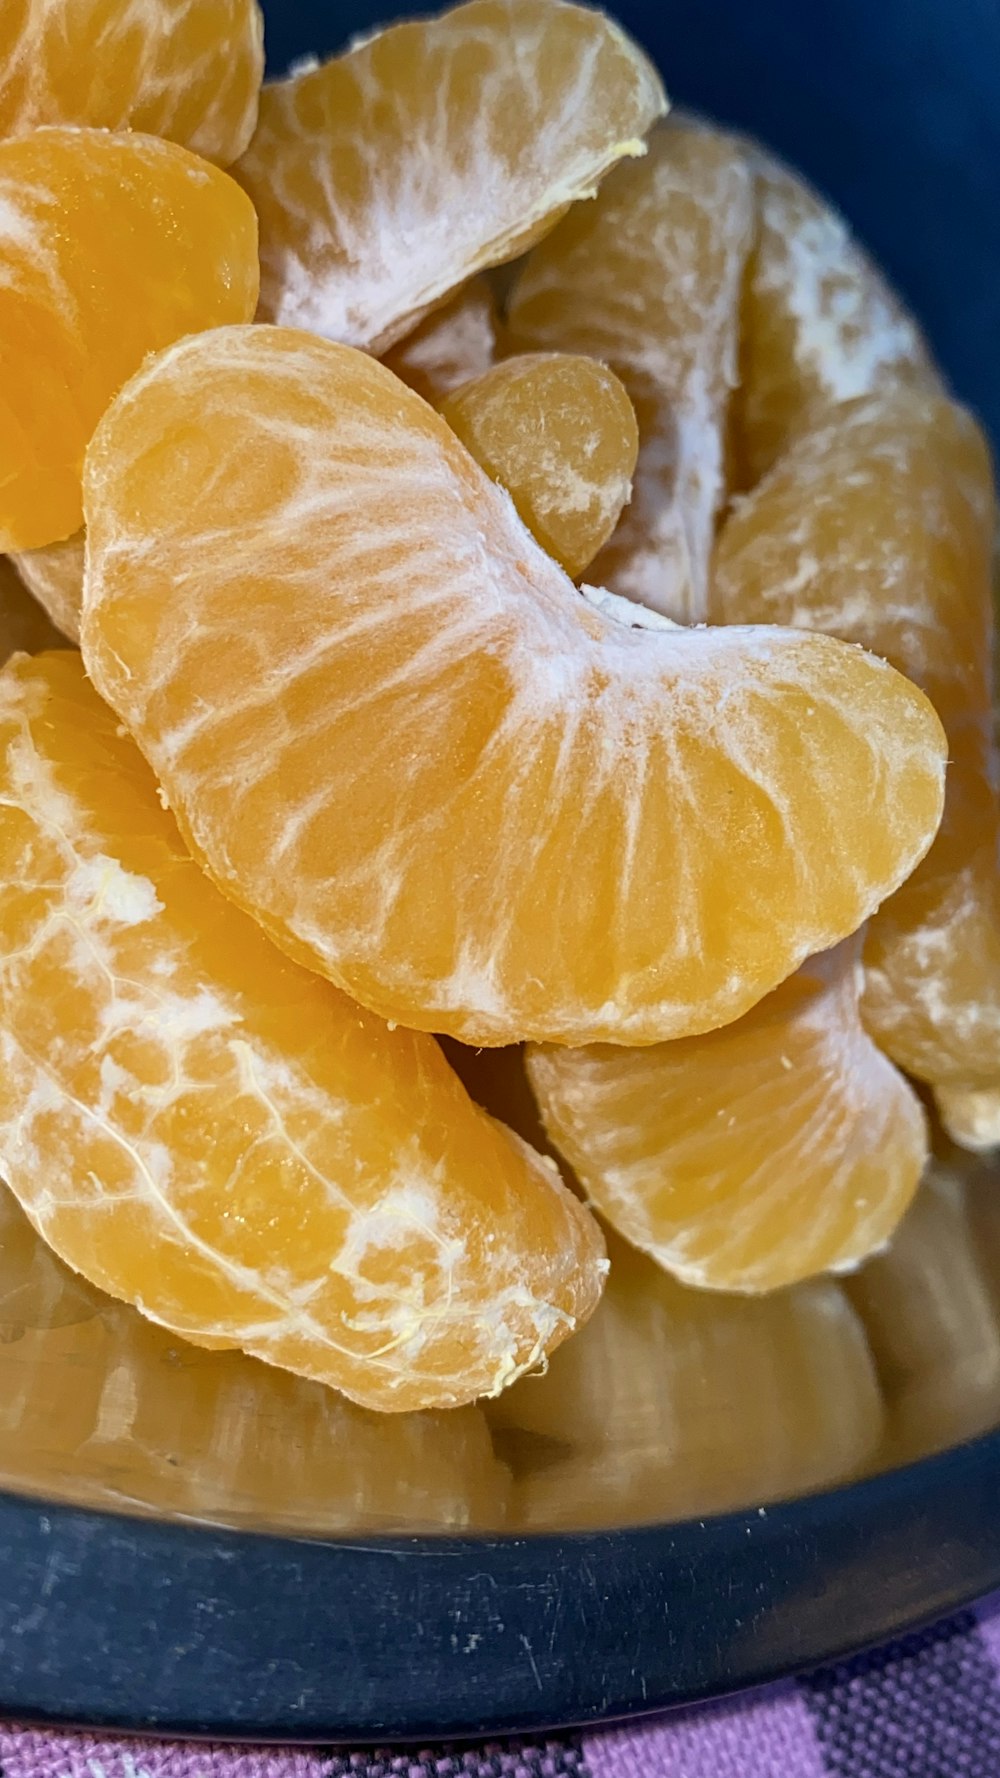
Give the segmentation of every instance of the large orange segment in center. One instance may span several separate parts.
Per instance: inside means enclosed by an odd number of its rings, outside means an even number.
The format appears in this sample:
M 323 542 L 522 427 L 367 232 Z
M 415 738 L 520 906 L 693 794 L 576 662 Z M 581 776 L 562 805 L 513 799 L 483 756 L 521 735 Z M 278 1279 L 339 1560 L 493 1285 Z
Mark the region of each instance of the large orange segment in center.
M 643 1043 L 712 1027 L 736 1017 L 812 952 L 848 934 L 910 872 L 936 830 L 942 799 L 944 735 L 925 697 L 882 662 L 832 639 L 772 629 L 634 629 L 635 607 L 588 601 L 542 550 L 440 417 L 366 354 L 295 332 L 254 326 L 192 337 L 149 363 L 108 412 L 88 457 L 89 555 L 82 642 L 91 675 L 146 752 L 191 843 L 218 883 L 292 952 L 390 1019 L 488 1044 L 534 1037 Z

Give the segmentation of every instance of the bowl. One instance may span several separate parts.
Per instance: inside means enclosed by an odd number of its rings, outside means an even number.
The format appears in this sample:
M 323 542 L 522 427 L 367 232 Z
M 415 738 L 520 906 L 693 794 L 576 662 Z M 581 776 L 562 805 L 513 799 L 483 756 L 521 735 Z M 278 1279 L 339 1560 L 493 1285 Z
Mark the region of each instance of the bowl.
M 642 1321 L 611 1301 L 550 1369 L 489 1410 L 382 1422 L 240 1356 L 194 1352 L 69 1276 L 43 1251 L 9 1199 L 0 1202 L 0 1713 L 21 1720 L 227 1739 L 293 1742 L 435 1740 L 603 1722 L 698 1700 L 825 1661 L 918 1624 L 1000 1584 L 1000 1166 L 951 1153 L 936 1166 L 892 1249 L 850 1280 L 799 1287 L 764 1307 L 682 1292 L 639 1260 L 621 1262 Z M 674 100 L 751 131 L 803 170 L 837 201 L 918 314 L 955 389 L 1000 437 L 1000 13 L 984 1 L 957 8 L 941 0 L 831 0 L 821 8 L 736 0 L 623 1 L 618 15 L 658 61 Z M 323 55 L 383 18 L 364 4 L 274 0 L 266 7 L 271 71 L 313 50 Z

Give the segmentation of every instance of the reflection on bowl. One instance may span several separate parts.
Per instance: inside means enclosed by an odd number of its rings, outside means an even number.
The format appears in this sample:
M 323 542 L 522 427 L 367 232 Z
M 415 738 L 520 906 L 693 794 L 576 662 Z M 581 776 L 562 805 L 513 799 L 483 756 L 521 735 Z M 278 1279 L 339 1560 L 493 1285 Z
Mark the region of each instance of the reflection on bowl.
M 510 1458 L 516 1477 L 511 1517 L 534 1529 L 694 1516 L 807 1491 L 846 1479 L 871 1465 L 882 1440 L 884 1409 L 863 1325 L 838 1284 L 821 1280 L 758 1299 L 692 1291 L 668 1277 L 646 1258 L 613 1240 L 611 1276 L 604 1301 L 588 1326 L 554 1355 L 545 1376 L 520 1381 L 487 1410 L 501 1451 Z
M 885 1459 L 901 1462 L 946 1447 L 1000 1423 L 1000 1220 L 996 1211 L 997 1184 L 985 1167 L 955 1151 L 954 1162 L 934 1167 L 886 1253 L 870 1261 L 846 1286 L 852 1300 L 864 1320 L 888 1407 Z
M 0 1487 L 80 1504 L 142 1511 L 223 1525 L 257 1526 L 316 1534 L 350 1530 L 494 1528 L 505 1519 L 510 1477 L 495 1455 L 481 1410 L 377 1416 L 326 1389 L 233 1352 L 210 1351 L 188 1345 L 77 1278 L 45 1249 L 7 1189 L 0 1187 Z
M 613 1266 L 606 1297 L 588 1326 L 555 1354 L 546 1373 L 523 1379 L 492 1404 L 450 1412 L 374 1416 L 325 1389 L 235 1353 L 192 1348 L 76 1277 L 48 1252 L 8 1193 L 0 1188 L 0 1487 L 77 1504 L 309 1535 L 357 1531 L 544 1531 L 698 1517 L 818 1490 L 946 1446 L 1000 1423 L 1000 1191 L 991 1165 L 954 1151 L 933 1169 L 890 1249 L 849 1279 L 813 1281 L 762 1299 L 692 1291 L 611 1236 Z

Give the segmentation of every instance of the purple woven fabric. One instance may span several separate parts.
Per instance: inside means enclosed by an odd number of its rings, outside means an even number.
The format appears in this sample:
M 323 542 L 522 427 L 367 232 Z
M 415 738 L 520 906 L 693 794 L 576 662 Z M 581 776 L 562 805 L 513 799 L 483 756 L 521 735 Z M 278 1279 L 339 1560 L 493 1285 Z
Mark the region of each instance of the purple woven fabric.
M 403 1751 L 365 1749 L 304 1751 L 106 1739 L 9 1727 L 0 1728 L 0 1778 L 1000 1778 L 1000 1598 L 885 1647 L 774 1687 L 651 1722 L 587 1735 L 477 1747 Z

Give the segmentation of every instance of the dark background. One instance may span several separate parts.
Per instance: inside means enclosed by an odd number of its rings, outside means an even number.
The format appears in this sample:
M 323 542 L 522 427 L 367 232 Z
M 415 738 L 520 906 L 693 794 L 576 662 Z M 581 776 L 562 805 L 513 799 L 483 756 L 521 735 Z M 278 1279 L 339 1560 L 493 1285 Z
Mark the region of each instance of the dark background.
M 958 393 L 978 409 L 1000 445 L 1000 0 L 659 0 L 613 0 L 608 6 L 657 61 L 672 99 L 750 129 L 802 169 L 836 200 L 916 311 Z M 409 5 L 403 0 L 264 0 L 270 73 L 281 73 L 295 56 L 336 51 L 352 34 L 405 13 L 441 11 L 440 5 Z

